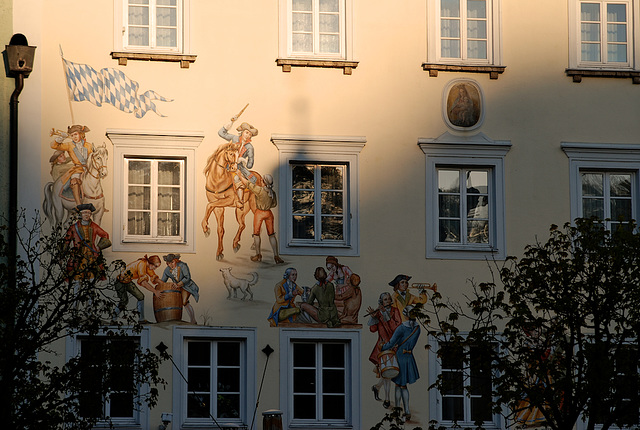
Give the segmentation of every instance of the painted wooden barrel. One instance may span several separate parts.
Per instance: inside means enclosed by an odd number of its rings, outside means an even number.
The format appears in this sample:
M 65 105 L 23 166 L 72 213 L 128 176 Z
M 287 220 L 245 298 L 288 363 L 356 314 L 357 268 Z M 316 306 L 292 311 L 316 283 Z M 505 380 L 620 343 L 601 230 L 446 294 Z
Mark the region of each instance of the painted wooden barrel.
M 153 296 L 154 315 L 157 322 L 174 321 L 180 321 L 182 318 L 182 298 L 181 291 L 176 288 L 174 284 L 160 282 L 156 287 L 157 290 L 163 292 L 159 297 Z

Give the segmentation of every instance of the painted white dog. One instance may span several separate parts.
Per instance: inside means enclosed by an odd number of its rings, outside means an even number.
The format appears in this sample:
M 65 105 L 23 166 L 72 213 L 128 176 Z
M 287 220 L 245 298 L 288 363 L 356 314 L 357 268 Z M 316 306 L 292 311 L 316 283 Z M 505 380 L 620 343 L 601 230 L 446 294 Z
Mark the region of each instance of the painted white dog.
M 243 294 L 242 300 L 246 300 L 248 293 L 250 296 L 249 300 L 253 300 L 253 293 L 250 287 L 256 285 L 258 281 L 258 272 L 253 272 L 249 273 L 253 278 L 250 280 L 234 277 L 231 273 L 232 268 L 221 268 L 220 271 L 222 275 L 224 283 L 228 291 L 228 295 L 227 299 L 231 299 L 233 294 L 233 298 L 237 298 L 237 293 L 239 289 Z

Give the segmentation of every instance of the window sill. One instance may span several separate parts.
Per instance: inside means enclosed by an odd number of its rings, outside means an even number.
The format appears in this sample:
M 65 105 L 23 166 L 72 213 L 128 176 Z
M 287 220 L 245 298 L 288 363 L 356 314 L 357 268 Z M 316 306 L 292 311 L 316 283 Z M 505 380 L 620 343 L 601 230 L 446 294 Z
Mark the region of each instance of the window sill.
M 340 60 L 336 61 L 332 60 L 316 60 L 294 59 L 276 59 L 277 66 L 281 66 L 283 72 L 291 72 L 291 67 L 308 67 L 331 68 L 339 68 L 343 69 L 343 74 L 347 75 L 351 75 L 353 70 L 358 66 L 358 62 Z
M 483 66 L 461 65 L 438 64 L 430 63 L 423 63 L 422 67 L 424 71 L 429 71 L 429 77 L 437 77 L 439 71 L 452 72 L 481 73 L 487 73 L 490 75 L 490 79 L 498 79 L 499 75 L 503 73 L 506 67 L 507 66 Z
M 190 63 L 194 63 L 196 59 L 196 55 L 174 54 L 144 53 L 122 52 L 111 52 L 112 59 L 117 59 L 119 65 L 126 66 L 128 60 L 145 61 L 175 62 L 179 62 L 181 68 L 189 68 Z
M 640 70 L 626 70 L 604 69 L 589 69 L 569 68 L 565 71 L 568 77 L 569 76 L 573 77 L 573 82 L 578 83 L 582 82 L 583 77 L 612 78 L 631 78 L 633 84 L 640 84 Z

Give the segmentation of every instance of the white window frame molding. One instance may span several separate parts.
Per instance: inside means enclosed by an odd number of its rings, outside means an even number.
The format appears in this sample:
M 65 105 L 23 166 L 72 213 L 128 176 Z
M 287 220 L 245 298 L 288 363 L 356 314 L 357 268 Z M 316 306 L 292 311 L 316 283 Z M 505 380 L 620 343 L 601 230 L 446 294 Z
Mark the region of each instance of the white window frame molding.
M 502 0 L 487 0 L 487 11 L 489 28 L 487 30 L 488 34 L 487 47 L 487 59 L 463 59 L 464 55 L 460 54 L 462 58 L 454 58 L 442 57 L 441 52 L 441 38 L 440 33 L 441 29 L 440 14 L 440 0 L 427 0 L 427 63 L 434 64 L 445 64 L 469 66 L 502 66 L 503 58 L 502 39 L 501 18 Z
M 358 160 L 359 154 L 366 144 L 366 138 L 361 136 L 312 136 L 273 134 L 271 138 L 272 143 L 279 149 L 279 196 L 280 214 L 279 219 L 280 253 L 286 255 L 320 255 L 359 256 L 359 209 Z M 290 164 L 296 162 L 323 163 L 328 162 L 347 163 L 347 209 L 345 231 L 345 245 L 326 244 L 315 242 L 302 243 L 293 241 L 289 216 L 292 211 L 292 202 L 290 197 L 291 171 Z
M 640 55 L 640 25 L 637 20 L 640 15 L 640 0 L 620 0 L 615 2 L 628 4 L 628 17 L 627 21 L 628 29 L 628 59 L 628 63 L 610 63 L 605 61 L 597 62 L 585 62 L 581 60 L 581 28 L 580 24 L 581 20 L 580 3 L 586 0 L 568 0 L 569 32 L 569 69 L 575 69 L 598 70 L 637 70 L 639 65 Z M 594 0 L 594 2 L 607 4 L 614 1 L 600 0 Z M 601 42 L 606 46 L 606 40 Z M 601 53 L 606 56 L 606 50 Z
M 218 428 L 212 420 L 209 426 L 201 423 L 185 423 L 186 417 L 186 396 L 182 396 L 187 390 L 187 385 L 182 375 L 187 376 L 186 370 L 187 366 L 185 349 L 186 339 L 197 339 L 218 341 L 231 340 L 242 340 L 244 344 L 244 359 L 246 364 L 243 377 L 246 382 L 246 396 L 241 400 L 243 409 L 246 413 L 239 419 L 247 428 L 251 423 L 256 402 L 257 360 L 257 328 L 199 326 L 201 327 L 174 326 L 172 339 L 173 343 L 172 354 L 175 364 L 172 375 L 173 381 L 172 392 L 174 421 L 172 425 L 177 429 L 189 429 Z M 237 419 L 228 420 L 224 419 L 216 419 L 221 424 L 240 425 Z
M 494 141 L 481 133 L 471 136 L 458 136 L 447 132 L 435 139 L 420 138 L 417 143 L 426 156 L 426 258 L 482 260 L 487 259 L 506 259 L 506 236 L 505 157 L 511 147 L 511 141 Z M 438 166 L 447 166 L 469 168 L 477 167 L 490 169 L 491 175 L 489 194 L 490 202 L 489 231 L 493 233 L 489 244 L 444 244 L 439 242 L 438 213 L 439 209 L 438 198 L 438 181 L 437 170 Z
M 149 428 L 149 407 L 143 402 L 138 409 L 134 408 L 138 415 L 134 418 L 136 422 L 134 423 L 129 420 L 112 420 L 113 428 L 120 430 L 145 430 Z M 88 333 L 82 332 L 67 336 L 65 340 L 65 362 L 80 355 L 81 340 L 77 338 L 89 337 Z M 137 333 L 131 328 L 129 329 L 125 328 L 126 335 L 139 340 L 139 349 L 150 349 L 150 331 L 149 327 L 142 327 L 141 331 Z M 109 328 L 101 329 L 97 335 L 93 335 L 93 337 L 109 339 L 108 332 Z M 143 396 L 149 392 L 149 388 L 148 384 L 142 384 L 139 388 L 139 393 Z M 110 428 L 108 421 L 99 421 L 93 428 Z
M 280 328 L 280 369 L 287 369 L 280 372 L 280 404 L 283 414 L 283 427 L 289 429 L 317 430 L 321 429 L 344 430 L 356 430 L 361 428 L 362 421 L 361 416 L 361 368 L 362 364 L 360 330 L 311 329 L 299 328 Z M 293 366 L 293 359 L 292 342 L 297 340 L 322 342 L 327 341 L 346 341 L 349 345 L 347 369 L 349 375 L 345 378 L 348 383 L 346 400 L 351 403 L 345 410 L 347 417 L 347 425 L 323 423 L 310 423 L 305 420 L 293 421 L 293 376 L 291 370 Z
M 150 47 L 129 46 L 127 40 L 128 35 L 126 26 L 128 10 L 127 9 L 127 0 L 114 0 L 114 51 L 120 52 L 141 53 L 172 54 L 190 54 L 190 26 L 191 20 L 190 16 L 191 4 L 191 0 L 177 0 L 178 16 L 178 38 L 176 48 L 166 47 L 158 47 L 154 48 Z
M 195 209 L 196 205 L 196 179 L 195 175 L 196 157 L 196 150 L 204 138 L 203 132 L 169 131 L 164 132 L 120 129 L 107 129 L 106 134 L 113 144 L 114 148 L 113 201 L 113 218 L 112 239 L 113 251 L 157 252 L 178 252 L 191 253 L 195 252 L 195 226 L 197 225 Z M 183 226 L 184 230 L 184 242 L 164 242 L 160 239 L 131 242 L 125 240 L 126 218 L 124 201 L 126 194 L 124 177 L 125 173 L 124 167 L 126 156 L 167 157 L 185 158 L 186 162 L 185 171 L 185 201 Z
M 443 421 L 442 414 L 442 395 L 438 389 L 434 388 L 428 390 L 429 404 L 429 421 L 436 420 L 440 426 L 447 428 L 477 428 L 473 421 L 466 422 L 457 422 L 455 427 L 453 421 Z M 439 347 L 437 339 L 433 336 L 429 336 L 428 342 L 429 346 L 428 359 L 428 372 L 429 386 L 437 382 L 438 375 L 441 373 L 441 359 L 438 355 L 438 351 Z M 490 430 L 497 430 L 505 428 L 504 421 L 501 415 L 494 413 L 492 422 L 487 422 L 483 423 L 483 428 Z M 465 337 L 468 333 L 462 332 L 461 335 Z M 468 398 L 465 394 L 465 404 Z M 502 409 L 507 412 L 505 408 Z
M 562 142 L 561 147 L 569 159 L 570 189 L 570 213 L 572 222 L 582 216 L 582 182 L 580 178 L 581 170 L 601 170 L 633 172 L 632 195 L 632 216 L 637 221 L 640 214 L 640 144 L 608 144 L 594 143 Z
M 292 39 L 291 35 L 292 23 L 291 15 L 292 7 L 292 0 L 279 0 L 279 58 L 284 59 L 337 60 L 353 60 L 353 0 L 339 0 L 343 9 L 344 14 L 341 18 L 341 52 L 337 54 L 329 54 L 297 53 L 292 52 Z

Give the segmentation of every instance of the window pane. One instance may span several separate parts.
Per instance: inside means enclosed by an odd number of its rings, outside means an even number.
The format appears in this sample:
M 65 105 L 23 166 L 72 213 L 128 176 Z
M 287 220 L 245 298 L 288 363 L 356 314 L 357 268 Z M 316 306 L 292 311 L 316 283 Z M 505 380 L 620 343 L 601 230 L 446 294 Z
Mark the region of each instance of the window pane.
M 322 396 L 323 404 L 323 416 L 322 418 L 327 420 L 332 419 L 345 419 L 345 396 L 327 395 Z
M 240 366 L 240 342 L 218 342 L 218 349 L 217 358 L 219 366 Z
M 294 403 L 293 407 L 294 409 L 293 414 L 294 418 L 299 419 L 316 419 L 316 412 L 315 395 L 294 395 L 293 399 Z
M 608 42 L 627 42 L 627 28 L 626 24 L 607 24 L 607 38 Z M 626 45 L 622 45 L 625 49 L 626 49 Z
M 441 0 L 441 17 L 460 17 L 460 0 Z
M 308 343 L 295 343 L 293 349 L 294 359 L 293 363 L 294 367 L 315 367 L 316 363 L 315 345 Z
M 188 365 L 210 365 L 210 342 L 188 342 Z
M 240 394 L 218 394 L 217 399 L 217 414 L 216 414 L 218 418 L 240 418 Z
M 581 23 L 581 29 L 582 41 L 600 41 L 600 24 L 592 23 Z
M 319 31 L 321 32 L 338 33 L 340 29 L 339 22 L 339 15 L 335 14 L 319 14 Z
M 442 40 L 441 46 L 442 56 L 448 58 L 460 58 L 460 40 Z
M 149 8 L 144 6 L 129 6 L 128 13 L 128 21 L 129 25 L 142 26 L 149 26 Z
M 180 189 L 174 187 L 170 188 L 166 187 L 158 187 L 158 210 L 180 210 Z
M 441 22 L 441 36 L 451 38 L 460 38 L 460 20 L 443 19 Z
M 583 212 L 582 216 L 585 218 L 595 217 L 599 219 L 605 219 L 604 212 L 604 199 L 584 198 L 583 201 Z
M 582 173 L 582 192 L 583 196 L 604 196 L 604 175 L 599 173 Z
M 175 8 L 164 7 L 160 7 L 156 9 L 156 15 L 157 25 L 160 26 L 166 27 L 168 26 L 173 27 L 177 26 L 177 9 Z
M 492 413 L 489 399 L 490 399 L 490 391 L 488 396 L 484 396 L 471 399 L 471 420 L 475 422 L 476 421 L 481 421 L 488 422 L 492 421 Z
M 488 193 L 488 171 L 467 171 L 467 193 Z
M 343 214 L 343 192 L 326 191 L 322 191 L 321 194 L 322 210 L 321 210 L 323 214 Z
M 319 38 L 320 42 L 319 52 L 324 53 L 340 53 L 340 39 L 339 35 L 335 35 L 321 34 Z
M 236 393 L 240 391 L 240 368 L 218 368 L 218 392 L 236 392 Z
M 486 5 L 486 0 L 467 0 L 467 18 L 487 18 Z
M 469 243 L 489 243 L 489 225 L 487 220 L 476 220 L 472 221 L 467 221 L 467 239 Z
M 162 47 L 177 47 L 177 29 L 173 28 L 158 28 L 156 34 L 156 45 Z
M 449 397 L 445 397 L 442 401 L 442 415 L 444 420 L 451 421 L 462 421 L 464 418 L 464 405 L 462 397 L 457 397 L 453 398 Z
M 293 0 L 292 5 L 292 9 L 295 11 L 312 11 L 312 0 Z
M 134 394 L 130 392 L 128 393 L 111 393 L 109 400 L 109 416 L 112 418 L 132 418 L 134 415 Z
M 128 41 L 129 45 L 140 46 L 149 46 L 149 29 L 142 27 L 129 27 L 129 36 Z
M 325 343 L 322 348 L 322 353 L 323 367 L 335 367 L 344 368 L 345 364 L 345 344 Z
M 148 161 L 136 161 L 132 160 L 128 162 L 128 182 L 131 184 L 151 184 L 151 163 Z
M 312 191 L 292 191 L 292 207 L 293 213 L 300 214 L 312 214 L 315 212 L 314 207 L 314 197 L 315 193 Z
M 311 216 L 293 216 L 293 239 L 313 239 L 315 235 L 314 230 L 314 218 Z
M 466 43 L 468 47 L 467 52 L 468 58 L 475 59 L 487 59 L 487 41 L 479 41 L 471 40 Z
M 298 32 L 311 32 L 313 28 L 312 19 L 312 14 L 306 13 L 293 13 L 292 20 L 292 25 L 293 31 Z
M 460 243 L 460 220 L 451 220 L 441 219 L 439 222 L 439 242 L 445 242 Z
M 611 219 L 617 221 L 621 219 L 626 221 L 631 220 L 632 216 L 632 203 L 631 199 L 611 199 Z
M 438 170 L 438 192 L 455 193 L 459 193 L 460 189 L 459 187 L 460 177 L 459 179 L 460 173 L 456 170 Z
M 129 209 L 150 210 L 151 204 L 151 187 L 129 186 L 128 190 L 128 205 Z
M 610 62 L 627 62 L 627 44 L 607 44 L 607 60 Z
M 344 370 L 323 370 L 323 393 L 345 393 L 345 374 Z
M 188 379 L 188 391 L 203 392 L 209 392 L 211 388 L 210 379 L 210 368 L 189 368 L 187 373 Z
M 344 172 L 344 168 L 341 166 L 321 166 L 321 185 L 322 189 L 329 190 L 327 189 L 342 190 L 343 188 Z
M 320 12 L 339 12 L 339 1 L 337 0 L 320 0 Z
M 439 217 L 456 218 L 460 218 L 460 199 L 459 195 L 439 195 Z
M 314 170 L 313 166 L 295 165 L 292 169 L 292 188 L 297 189 L 314 189 Z
M 626 6 L 625 4 L 607 4 L 607 22 L 627 22 Z
M 315 393 L 317 388 L 315 382 L 316 375 L 315 374 L 315 369 L 294 369 L 293 374 L 293 389 L 294 393 Z
M 487 35 L 487 25 L 486 21 L 472 20 L 467 21 L 467 37 L 471 39 L 486 39 Z
M 157 233 L 159 237 L 174 236 L 180 236 L 180 213 L 158 213 L 158 229 Z
M 150 212 L 137 212 L 129 211 L 127 223 L 128 227 L 128 234 L 137 235 L 150 235 L 151 228 L 150 221 Z
M 625 174 L 610 174 L 610 194 L 615 197 L 622 196 L 631 197 L 631 175 Z
M 306 52 L 310 53 L 313 52 L 313 39 L 311 34 L 293 34 L 293 41 L 292 50 L 295 52 Z
M 322 231 L 321 240 L 344 240 L 343 217 L 323 216 L 322 219 Z
M 583 43 L 581 47 L 581 59 L 584 61 L 588 61 L 599 62 L 601 58 L 600 52 L 601 52 L 600 44 L 587 44 Z
M 581 21 L 600 21 L 600 5 L 597 3 L 581 3 Z
M 187 396 L 187 416 L 191 418 L 209 418 L 210 410 L 210 402 L 209 395 L 205 396 L 197 394 L 193 394 L 189 393 Z

